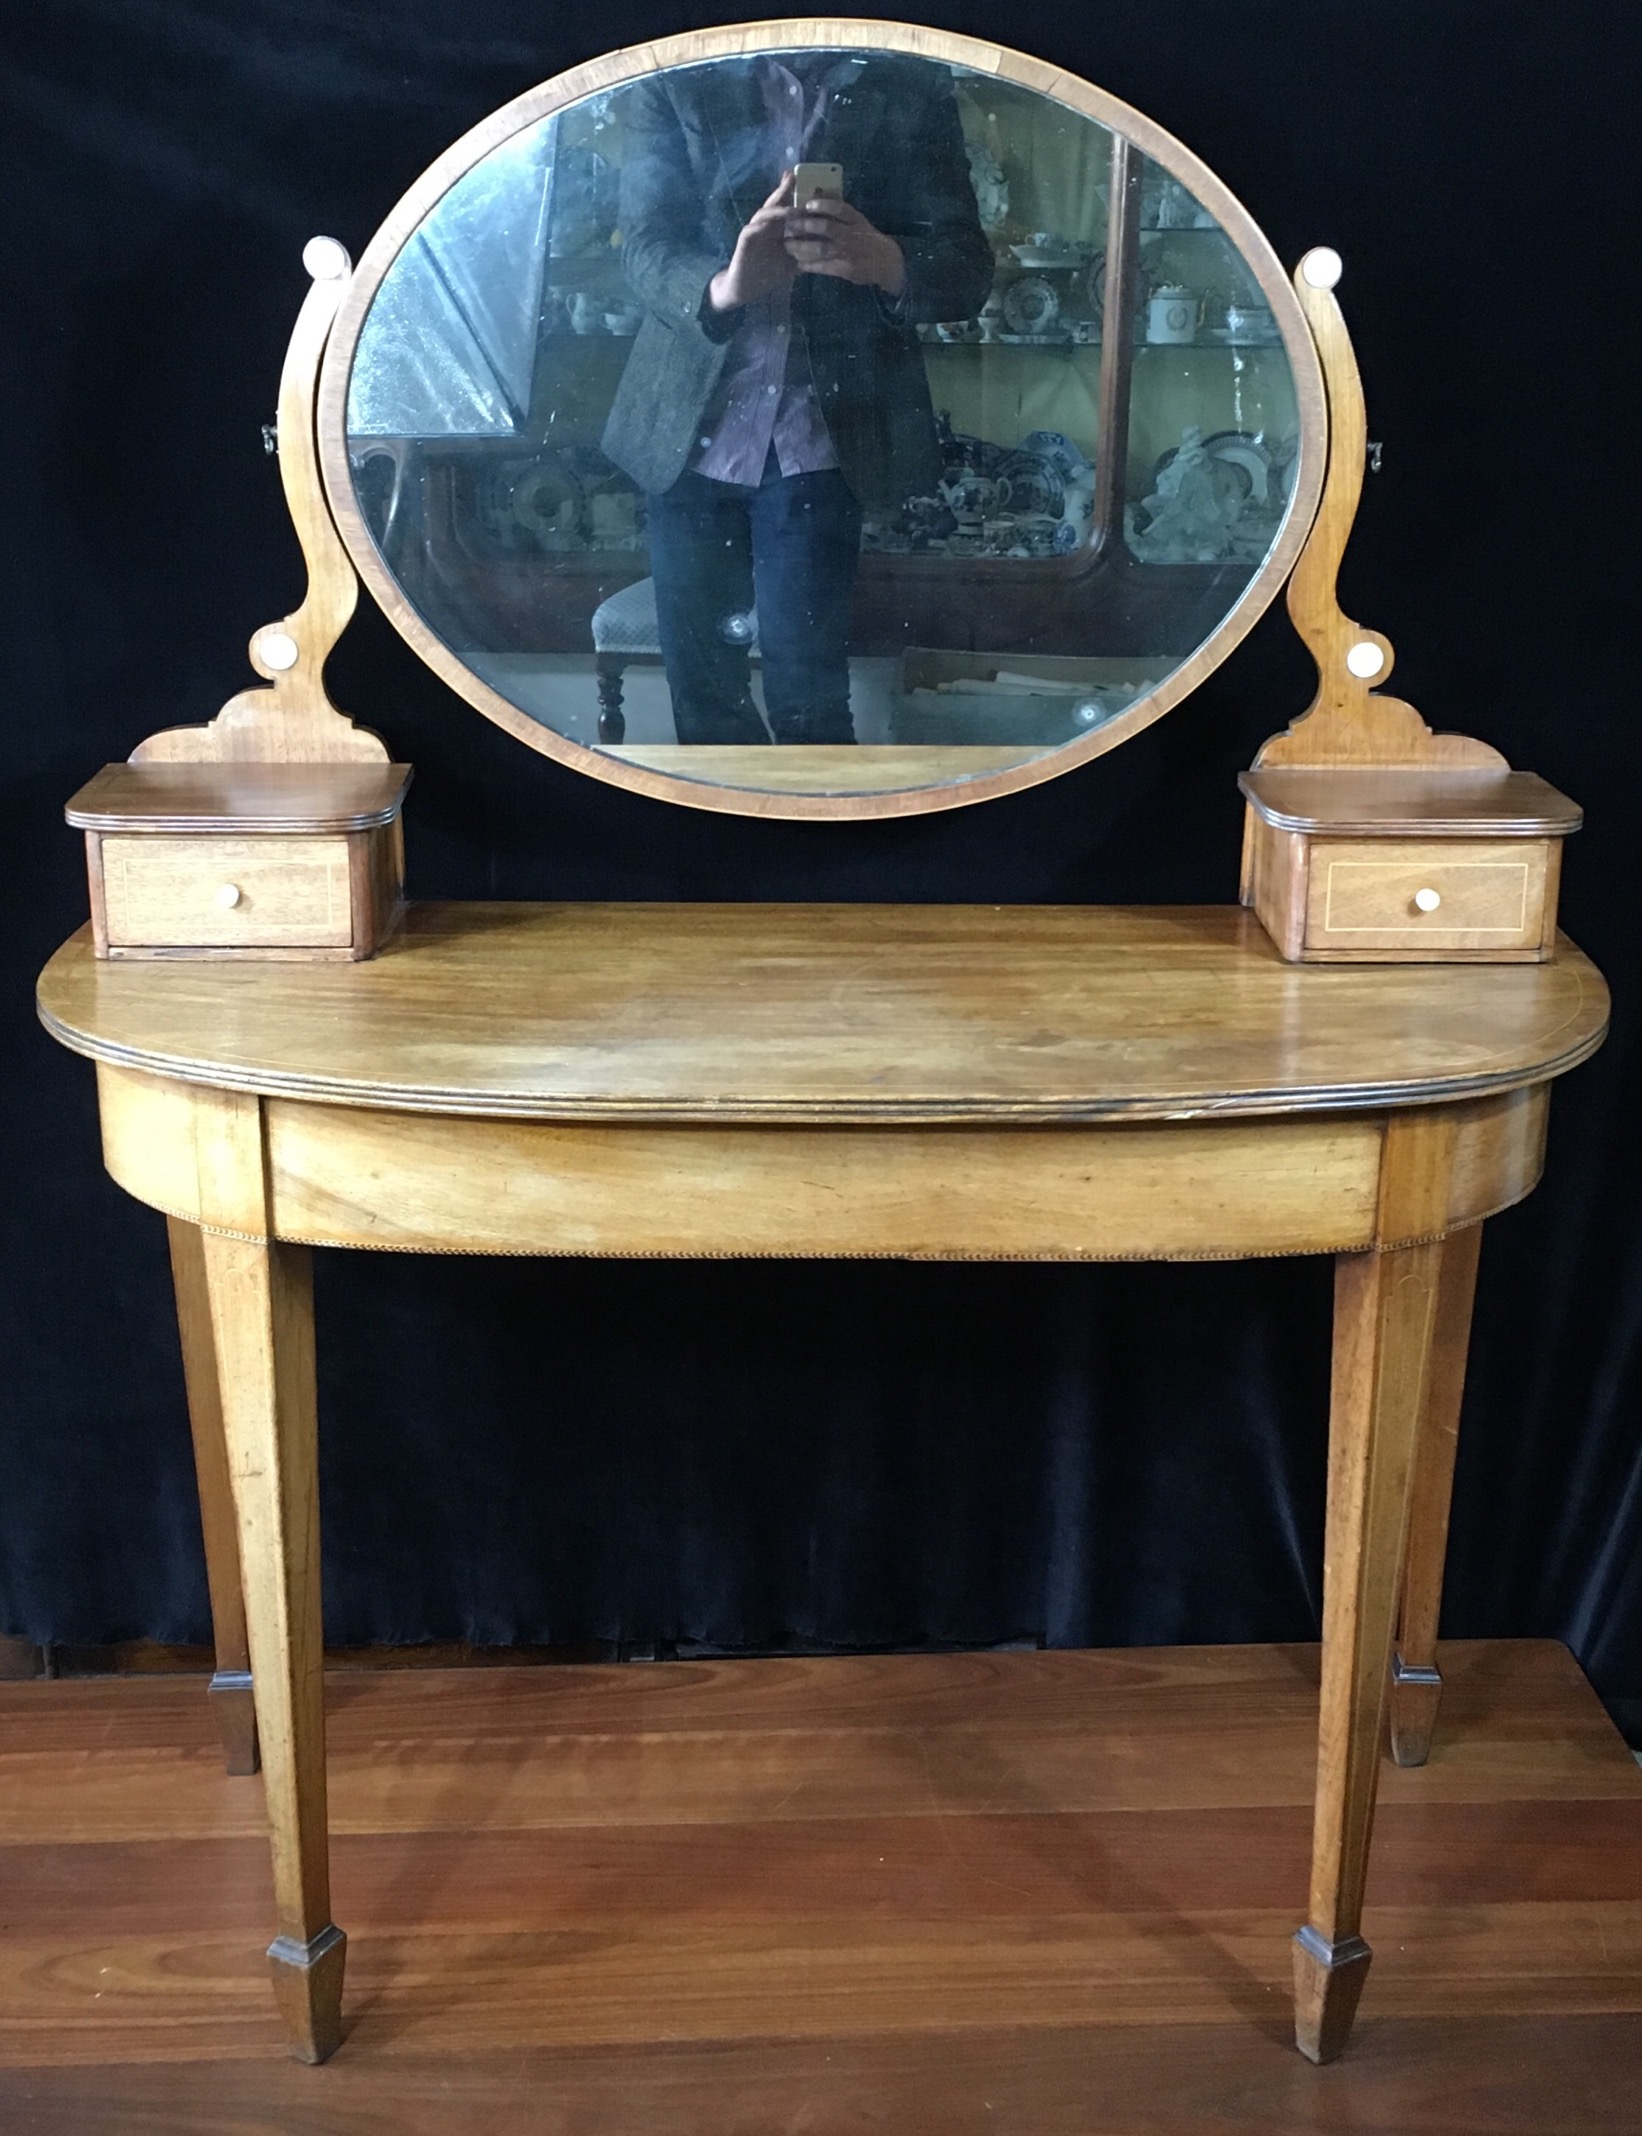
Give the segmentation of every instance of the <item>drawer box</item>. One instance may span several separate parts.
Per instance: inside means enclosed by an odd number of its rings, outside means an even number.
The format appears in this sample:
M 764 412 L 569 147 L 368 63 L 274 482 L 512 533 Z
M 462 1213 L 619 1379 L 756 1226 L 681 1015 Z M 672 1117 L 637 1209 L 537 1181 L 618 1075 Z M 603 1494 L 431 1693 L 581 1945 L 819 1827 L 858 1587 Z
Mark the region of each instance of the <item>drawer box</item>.
M 230 957 L 358 959 L 372 955 L 396 925 L 403 905 L 402 799 L 410 773 L 398 766 L 142 764 L 110 766 L 68 804 L 68 821 L 85 831 L 95 951 L 104 957 Z
M 140 946 L 265 947 L 303 945 L 347 948 L 352 942 L 349 848 L 345 837 L 272 836 L 232 837 L 151 835 L 104 835 L 101 848 L 107 938 L 110 949 Z
M 1574 805 L 1532 774 L 1486 771 L 1308 770 L 1295 768 L 1245 774 L 1241 783 L 1247 800 L 1243 902 L 1252 905 L 1284 957 L 1292 961 L 1542 961 L 1554 951 L 1561 839 L 1581 821 Z

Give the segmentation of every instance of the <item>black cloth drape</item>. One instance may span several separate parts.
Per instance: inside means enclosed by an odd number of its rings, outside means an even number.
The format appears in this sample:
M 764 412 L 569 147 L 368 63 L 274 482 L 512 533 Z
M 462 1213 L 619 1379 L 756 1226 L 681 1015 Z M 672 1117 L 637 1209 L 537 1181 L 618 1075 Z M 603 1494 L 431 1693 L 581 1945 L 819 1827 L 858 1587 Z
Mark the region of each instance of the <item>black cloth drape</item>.
M 1318 1618 L 1328 1270 L 1305 1261 L 1194 1268 L 550 1263 L 321 1255 L 327 1614 L 336 1639 L 691 1640 L 723 1645 L 1199 1641 L 1313 1636 Z M 80 852 L 59 811 L 88 773 L 161 725 L 206 718 L 247 679 L 246 638 L 299 596 L 299 563 L 261 438 L 315 230 L 359 248 L 405 186 L 456 134 L 525 86 L 611 45 L 718 18 L 626 0 L 590 12 L 496 0 L 55 0 L 0 24 L 5 263 L 2 704 L 7 1102 L 0 1114 L 0 1628 L 57 1643 L 205 1636 L 204 1584 L 161 1223 L 100 1173 L 90 1072 L 37 1030 L 29 999 L 36 968 L 85 912 Z M 1591 819 L 1568 853 L 1564 920 L 1615 983 L 1614 1037 L 1558 1091 L 1544 1186 L 1489 1229 L 1461 1456 L 1446 1630 L 1566 1638 L 1621 1716 L 1642 1724 L 1639 1179 L 1634 868 L 1632 350 L 1616 282 L 1627 20 L 1609 6 L 1412 8 L 1403 0 L 1111 0 L 1099 9 L 976 1 L 922 19 L 1034 50 L 1123 95 L 1191 143 L 1252 207 L 1285 258 L 1335 243 L 1386 469 L 1369 483 L 1342 593 L 1399 648 L 1398 686 L 1439 726 L 1477 732 L 1584 801 Z M 1213 901 L 1235 895 L 1241 765 L 1310 695 L 1309 662 L 1276 613 L 1188 705 L 1105 761 L 1026 796 L 898 825 L 782 826 L 666 808 L 581 780 L 522 749 L 457 702 L 368 610 L 331 663 L 333 693 L 419 768 L 408 821 L 412 891 L 441 896 Z

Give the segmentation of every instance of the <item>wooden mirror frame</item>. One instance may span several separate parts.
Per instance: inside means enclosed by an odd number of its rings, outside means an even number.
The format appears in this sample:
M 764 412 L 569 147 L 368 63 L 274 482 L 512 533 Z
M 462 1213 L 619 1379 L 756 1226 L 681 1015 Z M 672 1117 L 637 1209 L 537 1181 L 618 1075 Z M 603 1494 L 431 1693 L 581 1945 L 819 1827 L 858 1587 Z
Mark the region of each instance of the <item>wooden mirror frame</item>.
M 793 819 L 852 820 L 902 816 L 966 806 L 1042 782 L 1084 765 L 1148 726 L 1189 695 L 1247 634 L 1288 577 L 1312 528 L 1327 468 L 1329 426 L 1322 369 L 1312 331 L 1281 263 L 1251 215 L 1205 165 L 1170 134 L 1122 101 L 1049 64 L 988 42 L 920 27 L 868 19 L 817 18 L 711 28 L 627 48 L 563 73 L 509 102 L 455 142 L 410 188 L 376 232 L 346 286 L 325 349 L 317 393 L 317 447 L 329 510 L 354 566 L 395 628 L 457 694 L 526 745 L 578 771 L 651 797 L 722 812 Z M 813 47 L 905 53 L 1010 81 L 1073 109 L 1111 132 L 1116 143 L 1113 201 L 1139 191 L 1122 183 L 1125 146 L 1161 166 L 1210 210 L 1259 284 L 1277 323 L 1295 387 L 1299 444 L 1288 509 L 1275 542 L 1245 589 L 1209 636 L 1155 688 L 1083 739 L 1049 747 L 1018 765 L 944 784 L 853 794 L 799 793 L 707 783 L 658 771 L 570 739 L 519 709 L 473 673 L 416 612 L 381 557 L 355 496 L 346 429 L 346 402 L 353 361 L 370 306 L 406 241 L 448 189 L 519 131 L 585 98 L 660 71 L 721 59 Z M 1117 341 L 1102 343 L 1099 429 L 1111 436 L 1118 392 L 1127 400 L 1129 364 L 1111 354 Z M 1108 496 L 1121 475 L 1102 454 L 1098 477 Z M 1132 196 L 1114 214 L 1138 207 Z

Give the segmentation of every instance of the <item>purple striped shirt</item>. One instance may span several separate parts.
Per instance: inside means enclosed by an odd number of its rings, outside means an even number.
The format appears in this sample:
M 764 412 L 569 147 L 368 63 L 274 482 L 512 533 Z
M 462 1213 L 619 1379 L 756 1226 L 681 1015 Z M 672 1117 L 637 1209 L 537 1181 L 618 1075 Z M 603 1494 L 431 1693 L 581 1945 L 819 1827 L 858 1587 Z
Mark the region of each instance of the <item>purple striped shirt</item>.
M 747 305 L 738 325 L 691 464 L 698 473 L 723 482 L 758 486 L 772 448 L 783 476 L 834 468 L 838 463 L 813 384 L 804 337 L 793 326 L 789 284 Z M 776 58 L 758 62 L 766 112 L 762 161 L 776 172 L 797 165 L 822 122 L 829 93 L 824 82 L 807 87 Z

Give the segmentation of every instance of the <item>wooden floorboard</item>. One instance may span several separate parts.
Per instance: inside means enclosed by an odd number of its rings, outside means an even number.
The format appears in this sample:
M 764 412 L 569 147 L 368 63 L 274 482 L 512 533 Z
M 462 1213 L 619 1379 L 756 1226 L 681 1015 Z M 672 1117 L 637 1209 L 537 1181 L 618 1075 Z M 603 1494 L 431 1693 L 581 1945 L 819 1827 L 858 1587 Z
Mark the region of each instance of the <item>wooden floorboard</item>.
M 329 1681 L 336 1918 L 350 1932 L 347 2040 L 333 2064 L 314 2072 L 284 2060 L 262 1960 L 271 1904 L 258 1784 L 222 1774 L 202 1686 L 163 1675 L 0 1685 L 0 2131 L 326 2136 L 491 2136 L 966 2134 L 1216 2136 L 1258 2130 L 1407 2132 L 1407 2136 L 1642 2136 L 1642 1777 L 1566 1650 L 1545 1641 L 1447 1647 L 1448 1698 L 1431 1765 L 1385 1773 L 1365 1929 L 1377 1952 L 1347 2060 L 1318 2072 L 1288 2046 L 1289 1936 L 1304 1902 L 1314 1741 L 1316 1650 L 1272 1647 L 332 1674 Z
M 1209 2026 L 1091 2033 L 998 2028 L 898 2039 L 714 2046 L 657 2042 L 639 2050 L 351 2059 L 345 2051 L 318 2072 L 265 2058 L 189 2066 L 16 2071 L 0 2075 L 0 2110 L 8 2136 L 453 2136 L 830 2136 L 1346 2136 L 1635 2136 L 1642 2019 L 1377 2021 L 1362 2017 L 1348 2060 L 1319 2071 L 1259 2032 Z

